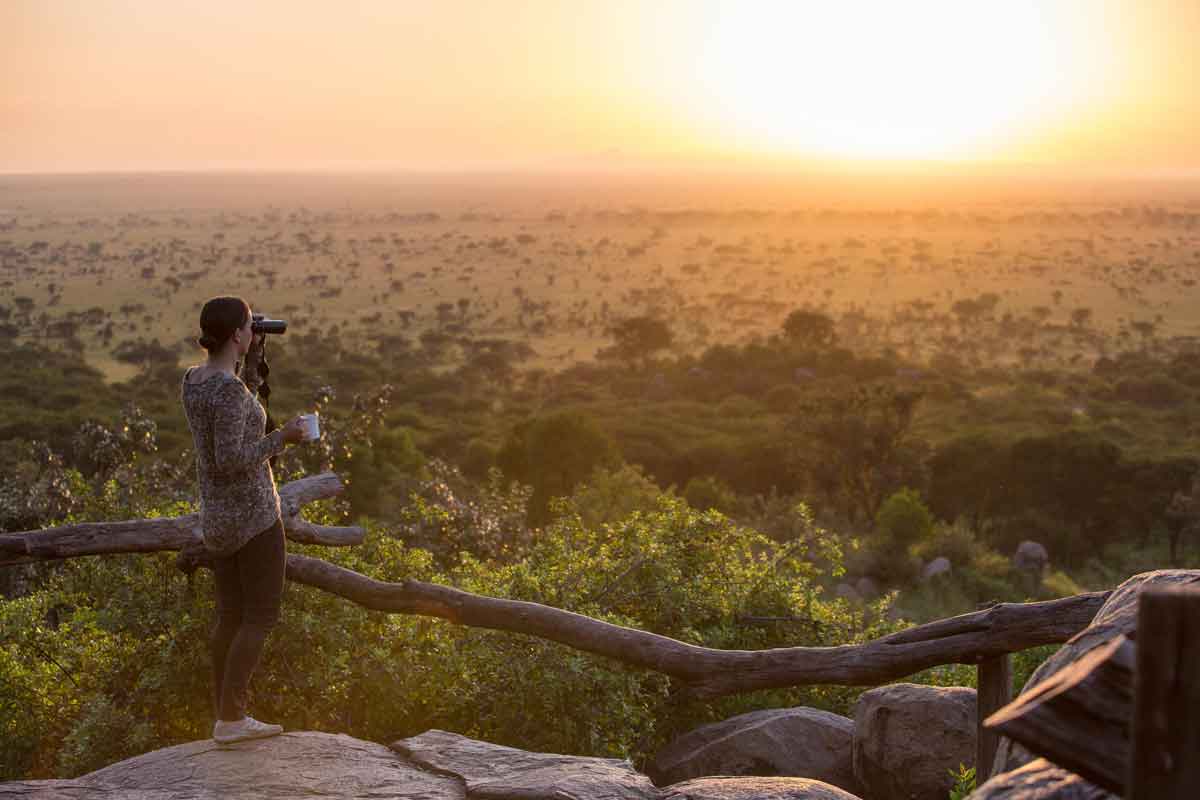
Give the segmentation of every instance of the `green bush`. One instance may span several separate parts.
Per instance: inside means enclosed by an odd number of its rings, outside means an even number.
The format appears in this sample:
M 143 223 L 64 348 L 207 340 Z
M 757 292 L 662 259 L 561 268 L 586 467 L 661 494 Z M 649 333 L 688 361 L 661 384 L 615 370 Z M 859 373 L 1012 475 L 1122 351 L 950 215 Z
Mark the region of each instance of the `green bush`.
M 707 701 L 681 701 L 664 677 L 531 637 L 465 627 L 418 616 L 374 612 L 316 589 L 289 582 L 280 623 L 269 638 L 251 689 L 252 713 L 294 729 L 337 731 L 372 741 L 389 741 L 436 727 L 532 750 L 644 758 L 669 738 L 694 726 L 755 708 L 804 704 L 846 713 L 860 690 L 841 687 L 802 687 Z M 535 601 L 710 647 L 754 649 L 801 644 L 829 646 L 866 641 L 901 627 L 887 620 L 887 601 L 860 608 L 825 599 L 815 580 L 819 571 L 806 556 L 813 542 L 778 544 L 718 513 L 692 510 L 680 499 L 662 495 L 651 508 L 599 526 L 587 526 L 567 502 L 558 504 L 557 517 L 518 560 L 504 564 L 462 555 L 448 573 L 440 573 L 429 551 L 404 546 L 397 531 L 364 517 L 365 540 L 353 549 L 289 544 L 289 551 L 319 557 L 382 581 L 420 580 L 441 582 L 486 595 Z M 189 578 L 177 571 L 172 553 L 70 559 L 29 596 L 0 603 L 0 673 L 5 682 L 0 717 L 4 745 L 3 778 L 74 776 L 156 747 L 209 737 L 212 723 L 208 637 L 213 611 L 211 575 L 201 570 Z M 306 516 L 317 524 L 345 524 L 343 503 L 324 501 L 306 506 Z M 742 620 L 762 616 L 794 618 L 790 625 L 755 625 Z
M 909 488 L 904 488 L 891 495 L 882 505 L 876 517 L 876 535 L 896 552 L 907 551 L 927 539 L 932 533 L 934 520 L 932 515 L 922 501 L 918 492 Z
M 737 497 L 731 487 L 719 478 L 712 476 L 697 476 L 688 481 L 683 490 L 683 497 L 692 508 L 699 510 L 715 509 L 727 514 L 734 512 L 738 506 Z
M 859 556 L 859 563 L 862 570 L 889 585 L 906 585 L 915 581 L 920 572 L 920 561 L 914 551 L 932 535 L 934 518 L 915 490 L 905 488 L 896 492 L 885 500 L 876 516 L 874 530 Z

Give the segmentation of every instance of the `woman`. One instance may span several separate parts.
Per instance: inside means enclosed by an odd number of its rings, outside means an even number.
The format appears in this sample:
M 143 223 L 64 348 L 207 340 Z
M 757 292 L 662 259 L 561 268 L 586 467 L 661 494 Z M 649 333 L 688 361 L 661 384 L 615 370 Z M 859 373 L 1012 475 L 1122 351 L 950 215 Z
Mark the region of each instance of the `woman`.
M 207 363 L 187 369 L 181 388 L 182 401 L 194 441 L 200 496 L 200 518 L 205 547 L 212 553 L 216 595 L 216 618 L 211 639 L 214 681 L 213 700 L 217 716 L 212 737 L 220 744 L 280 734 L 282 726 L 259 722 L 245 713 L 246 692 L 269 631 L 278 621 L 284 581 L 285 545 L 279 499 L 268 459 L 304 437 L 299 416 L 265 436 L 266 413 L 240 376 L 239 362 L 250 352 L 261 353 L 262 334 L 253 335 L 251 307 L 239 297 L 214 297 L 204 304 L 200 318 L 202 334 L 196 341 L 208 351 Z

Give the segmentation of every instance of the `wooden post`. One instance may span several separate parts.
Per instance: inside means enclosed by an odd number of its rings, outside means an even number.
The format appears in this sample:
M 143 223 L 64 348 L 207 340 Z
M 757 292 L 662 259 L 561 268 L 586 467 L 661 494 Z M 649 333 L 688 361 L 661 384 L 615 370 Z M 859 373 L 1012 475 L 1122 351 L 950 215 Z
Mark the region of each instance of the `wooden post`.
M 1041 756 L 1115 795 L 1123 795 L 1127 779 L 1130 747 L 1129 728 L 1133 710 L 1134 674 L 1136 666 L 1136 646 L 1122 634 L 1098 646 L 1036 685 L 1024 690 L 1014 701 L 985 720 L 985 726 L 1022 745 L 1035 755 Z
M 1144 589 L 1139 595 L 1132 754 L 1126 796 L 1130 800 L 1182 800 L 1195 797 L 1200 781 L 1200 670 L 1200 588 L 1183 586 Z
M 1012 680 L 1010 655 L 1005 654 L 983 658 L 977 665 L 977 741 L 976 774 L 977 785 L 980 785 L 990 777 L 993 761 L 999 745 L 1000 732 L 984 727 L 984 720 L 996 711 L 1008 704 L 1011 698 L 1011 684 Z

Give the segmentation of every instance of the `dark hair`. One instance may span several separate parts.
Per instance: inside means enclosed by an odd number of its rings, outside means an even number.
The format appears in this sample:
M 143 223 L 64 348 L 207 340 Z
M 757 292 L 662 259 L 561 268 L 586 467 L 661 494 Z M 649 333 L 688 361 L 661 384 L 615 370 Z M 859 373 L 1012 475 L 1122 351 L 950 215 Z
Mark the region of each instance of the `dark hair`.
M 244 299 L 234 296 L 220 296 L 209 299 L 203 306 L 200 317 L 202 335 L 195 340 L 211 354 L 221 348 L 230 337 L 246 323 L 251 310 Z

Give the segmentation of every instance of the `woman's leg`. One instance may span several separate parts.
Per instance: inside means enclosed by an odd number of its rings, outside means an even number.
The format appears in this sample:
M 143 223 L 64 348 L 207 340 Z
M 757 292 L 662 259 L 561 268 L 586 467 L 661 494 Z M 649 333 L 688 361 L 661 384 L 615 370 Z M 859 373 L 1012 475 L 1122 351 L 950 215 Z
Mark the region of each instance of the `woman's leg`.
M 235 557 L 214 558 L 213 567 L 216 607 L 210 640 L 213 676 L 213 711 L 218 719 L 233 720 L 241 717 L 222 717 L 222 690 L 227 656 L 232 642 L 242 621 L 242 598 L 241 581 Z
M 246 696 L 252 675 L 258 663 L 266 637 L 278 621 L 283 592 L 286 550 L 282 523 L 278 519 L 275 524 L 256 535 L 235 554 L 242 598 L 242 618 L 228 649 L 224 668 L 220 702 L 221 719 L 236 720 L 246 716 Z

